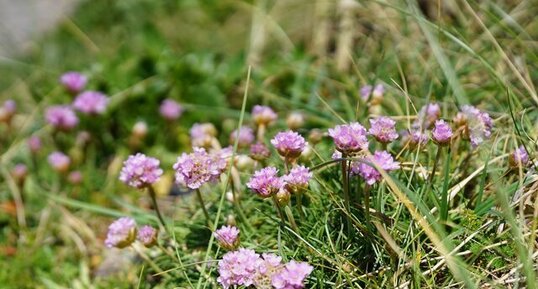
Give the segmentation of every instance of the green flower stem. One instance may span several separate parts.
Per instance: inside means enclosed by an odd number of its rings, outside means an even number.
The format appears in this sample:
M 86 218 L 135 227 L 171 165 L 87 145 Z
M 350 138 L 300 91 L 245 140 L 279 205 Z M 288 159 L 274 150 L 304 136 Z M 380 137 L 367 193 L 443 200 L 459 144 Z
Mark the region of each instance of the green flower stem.
M 157 216 L 161 224 L 164 228 L 167 232 L 168 230 L 168 228 L 160 211 L 159 208 L 156 198 L 156 194 L 152 186 L 150 184 L 148 187 L 149 194 L 152 201 L 152 204 L 156 213 Z
M 344 197 L 344 202 L 346 213 L 345 211 L 346 219 L 346 225 L 348 233 L 348 235 L 351 235 L 352 224 L 350 216 L 349 217 L 350 211 L 350 205 L 349 184 L 349 183 L 348 160 L 344 158 L 341 163 L 342 173 L 342 178 Z
M 209 215 L 207 210 L 205 206 L 205 203 L 202 197 L 201 193 L 199 189 L 196 189 L 196 194 L 198 201 L 199 201 L 203 211 L 204 215 L 206 219 L 206 223 L 208 227 L 212 228 L 212 222 Z
M 290 207 L 291 206 L 287 205 L 284 208 L 284 210 L 290 223 L 291 227 L 292 228 L 294 232 L 298 233 L 299 231 Z

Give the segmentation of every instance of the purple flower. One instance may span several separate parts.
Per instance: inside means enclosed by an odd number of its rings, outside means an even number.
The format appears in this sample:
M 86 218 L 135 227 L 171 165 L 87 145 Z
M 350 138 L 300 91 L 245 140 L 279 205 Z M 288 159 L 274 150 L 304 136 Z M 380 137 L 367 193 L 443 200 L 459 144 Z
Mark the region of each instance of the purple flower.
M 351 166 L 351 170 L 354 175 L 359 175 L 365 180 L 368 185 L 372 185 L 382 179 L 382 175 L 375 167 L 370 165 L 369 163 L 376 165 L 385 171 L 390 171 L 395 170 L 400 168 L 399 162 L 395 162 L 389 152 L 383 151 L 376 151 L 373 156 L 364 158 L 360 161 L 356 161 L 352 162 Z
M 370 86 L 372 85 L 366 85 L 360 88 L 360 94 L 363 100 L 367 101 L 369 98 L 371 94 L 373 98 L 382 98 L 385 91 L 385 89 L 383 85 L 382 84 L 378 84 L 374 87 Z
M 297 262 L 293 260 L 285 265 L 284 269 L 274 275 L 271 283 L 275 289 L 298 289 L 305 288 L 304 282 L 306 278 L 313 270 L 312 266 L 305 262 Z
M 83 90 L 87 83 L 87 77 L 77 72 L 65 72 L 60 78 L 60 83 L 71 93 L 77 93 Z
M 146 247 L 150 247 L 154 246 L 157 242 L 158 236 L 158 230 L 148 225 L 144 225 L 138 230 L 137 239 L 139 241 Z
M 234 144 L 237 138 L 239 148 L 240 147 L 247 147 L 253 142 L 255 138 L 253 129 L 249 127 L 246 126 L 242 126 L 242 127 L 233 131 L 230 135 L 230 144 Z
M 0 122 L 4 122 L 9 123 L 16 112 L 16 104 L 14 100 L 9 99 L 4 102 L 3 106 L 0 107 Z
M 278 170 L 273 167 L 267 167 L 260 170 L 256 171 L 249 181 L 246 186 L 262 197 L 265 198 L 272 196 L 274 194 L 276 194 L 283 185 L 283 181 L 278 176 Z
M 110 248 L 115 247 L 119 248 L 123 248 L 128 246 L 134 242 L 136 235 L 136 223 L 133 218 L 126 217 L 122 217 L 111 223 L 108 229 L 107 237 L 105 241 L 105 245 Z
M 402 135 L 402 139 L 405 139 L 405 142 L 409 143 L 409 145 L 413 148 L 418 146 L 423 147 L 428 143 L 429 138 L 428 134 L 419 130 L 413 130 L 411 131 L 405 131 Z
M 52 106 L 47 109 L 45 113 L 45 117 L 47 122 L 57 129 L 67 131 L 75 127 L 79 122 L 78 118 L 73 110 L 68 106 L 58 105 L 56 106 Z
M 177 160 L 177 161 L 173 166 L 175 172 L 176 183 L 186 186 L 191 189 L 198 189 L 205 183 L 217 180 L 226 167 L 227 163 L 223 154 L 208 154 L 204 148 L 193 147 L 193 153 L 188 154 L 184 152 Z
M 108 102 L 107 96 L 100 92 L 94 91 L 85 91 L 77 96 L 73 103 L 73 107 L 77 110 L 83 113 L 95 115 L 96 114 L 102 114 L 106 109 Z
M 12 177 L 18 182 L 16 183 L 22 184 L 24 181 L 28 173 L 28 169 L 26 165 L 21 163 L 15 165 L 11 172 Z
M 312 174 L 307 167 L 301 165 L 296 167 L 292 168 L 288 174 L 282 177 L 282 179 L 285 183 L 286 187 L 293 192 L 300 193 L 308 187 L 308 181 L 312 178 Z
M 206 123 L 198 124 L 200 123 L 195 123 L 190 130 L 191 142 L 193 147 L 202 147 L 207 148 L 211 147 L 213 139 L 217 134 L 216 128 L 210 123 Z
M 150 185 L 154 183 L 159 180 L 160 176 L 163 174 L 163 170 L 159 167 L 160 163 L 158 159 L 147 156 L 141 153 L 137 153 L 136 155 L 131 155 L 123 164 L 120 174 L 119 179 L 126 184 L 133 187 L 138 188 L 142 188 Z
M 296 132 L 292 131 L 288 131 L 284 132 L 280 132 L 271 140 L 271 144 L 276 148 L 279 154 L 287 159 L 294 159 L 300 156 L 306 145 L 305 139 L 300 135 Z
M 41 140 L 38 136 L 34 135 L 35 136 L 31 136 L 27 141 L 28 146 L 31 152 L 35 154 L 36 153 L 41 149 L 42 145 Z
M 254 284 L 256 288 L 273 288 L 271 284 L 272 279 L 274 275 L 280 272 L 283 268 L 282 261 L 281 257 L 271 253 L 263 253 L 261 258 L 258 260 L 257 269 L 257 273 L 254 279 Z
M 339 151 L 344 155 L 348 155 L 368 148 L 368 141 L 366 135 L 366 130 L 363 126 L 356 122 L 344 125 L 338 125 L 334 128 L 328 130 L 329 136 L 331 136 L 335 142 L 336 148 Z
M 491 135 L 491 131 L 493 127 L 493 122 L 491 118 L 488 113 L 480 111 L 476 107 L 468 105 L 463 105 L 461 111 L 462 115 L 460 115 L 466 124 L 466 128 L 465 132 L 469 138 L 471 142 L 472 147 L 475 148 L 482 143 L 485 139 L 489 139 Z
M 69 183 L 74 184 L 72 185 L 77 185 L 81 183 L 83 177 L 81 172 L 77 170 L 78 171 L 73 171 L 69 173 L 68 178 Z
M 435 142 L 440 145 L 446 145 L 450 143 L 453 133 L 451 128 L 449 124 L 448 124 L 443 120 L 437 120 L 434 127 L 432 131 L 432 137 Z
M 55 170 L 58 172 L 63 173 L 67 172 L 71 162 L 69 157 L 61 152 L 57 151 L 55 151 L 48 156 L 48 161 L 49 163 L 53 168 Z
M 277 115 L 271 108 L 267 106 L 255 105 L 252 110 L 252 117 L 255 123 L 259 125 L 268 125 L 272 123 L 276 120 L 278 116 Z
M 441 114 L 441 112 L 439 104 L 435 103 L 431 103 L 422 107 L 418 114 L 418 116 L 412 126 L 414 129 L 421 130 L 429 128 L 433 126 L 436 120 L 438 120 Z
M 379 142 L 384 143 L 389 143 L 393 141 L 398 138 L 398 134 L 395 129 L 395 121 L 387 117 L 382 116 L 375 119 L 370 119 L 371 128 L 368 132 L 376 138 Z
M 520 166 L 525 167 L 529 162 L 529 156 L 524 146 L 521 146 L 518 148 L 510 155 L 509 162 L 512 167 L 518 167 Z
M 255 160 L 260 161 L 262 161 L 268 158 L 271 154 L 270 150 L 262 143 L 255 143 L 250 146 L 250 157 Z
M 182 114 L 184 110 L 182 106 L 178 103 L 175 101 L 171 99 L 165 99 L 161 104 L 159 109 L 160 115 L 164 118 L 169 121 L 172 121 L 178 119 Z
M 247 287 L 253 284 L 257 269 L 257 266 L 260 261 L 260 256 L 253 250 L 241 248 L 239 250 L 226 253 L 218 263 L 218 271 L 220 276 L 216 280 L 226 289 L 232 286 L 239 286 L 241 285 Z
M 234 226 L 222 226 L 222 227 L 214 232 L 214 236 L 217 240 L 220 246 L 228 250 L 234 250 L 238 247 L 240 242 L 239 235 L 240 231 Z

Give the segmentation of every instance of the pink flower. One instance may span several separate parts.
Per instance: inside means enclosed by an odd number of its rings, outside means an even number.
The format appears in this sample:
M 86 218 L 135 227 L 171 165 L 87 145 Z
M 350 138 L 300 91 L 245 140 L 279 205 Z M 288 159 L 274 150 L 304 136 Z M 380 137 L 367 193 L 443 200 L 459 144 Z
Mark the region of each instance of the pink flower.
M 197 189 L 207 182 L 216 181 L 220 176 L 226 167 L 227 163 L 225 154 L 208 154 L 205 149 L 196 147 L 193 148 L 193 153 L 188 154 L 184 153 L 179 157 L 173 167 L 176 172 L 175 174 L 176 182 L 181 185 L 184 185 L 191 189 Z
M 268 125 L 272 123 L 276 120 L 278 116 L 277 115 L 271 108 L 267 106 L 255 105 L 252 110 L 252 117 L 255 123 L 259 125 Z
M 218 263 L 218 271 L 220 276 L 216 280 L 226 289 L 232 286 L 239 286 L 241 285 L 247 287 L 253 284 L 257 269 L 257 266 L 260 260 L 260 256 L 253 250 L 241 248 L 239 250 L 226 253 Z
M 382 84 L 378 84 L 374 87 L 370 86 L 372 85 L 366 85 L 360 88 L 360 94 L 363 100 L 367 101 L 370 97 L 371 94 L 373 98 L 382 98 L 385 90 L 384 86 Z
M 75 127 L 79 122 L 78 118 L 73 110 L 68 106 L 56 105 L 58 106 L 52 106 L 47 109 L 45 113 L 45 117 L 47 122 L 57 129 L 66 131 L 71 129 Z
M 278 176 L 278 170 L 273 167 L 267 167 L 260 170 L 256 171 L 249 181 L 246 186 L 262 197 L 265 198 L 272 196 L 274 194 L 276 194 L 283 185 L 283 181 Z
M 87 83 L 87 77 L 77 72 L 67 72 L 61 76 L 60 79 L 60 83 L 71 93 L 77 93 L 83 90 Z
M 148 225 L 144 225 L 138 230 L 137 239 L 139 241 L 146 247 L 150 247 L 154 246 L 157 242 L 158 236 L 158 230 Z
M 518 167 L 520 166 L 525 167 L 529 162 L 530 161 L 529 156 L 524 146 L 521 146 L 518 148 L 510 155 L 509 162 L 512 167 Z
M 182 114 L 184 110 L 182 106 L 178 103 L 175 101 L 171 99 L 165 99 L 161 104 L 159 109 L 160 115 L 164 118 L 169 121 L 172 121 L 178 119 Z
M 217 135 L 217 131 L 213 124 L 209 123 L 205 123 L 199 124 L 200 123 L 195 123 L 190 130 L 191 142 L 193 147 L 204 147 L 206 148 L 211 147 L 213 139 Z
M 252 144 L 250 147 L 250 157 L 255 160 L 260 161 L 262 161 L 268 158 L 271 154 L 270 150 L 262 143 L 255 143 L 257 144 Z
M 335 142 L 336 148 L 339 151 L 344 155 L 348 155 L 354 153 L 364 150 L 368 148 L 368 141 L 366 135 L 366 130 L 363 126 L 356 122 L 344 125 L 338 125 L 334 128 L 328 130 L 329 136 L 331 136 Z
M 438 120 L 441 115 L 441 112 L 439 104 L 435 103 L 431 103 L 422 107 L 418 114 L 418 116 L 416 120 L 413 124 L 413 128 L 419 130 L 423 130 L 429 128 L 434 124 L 436 120 Z
M 289 174 L 282 177 L 286 187 L 293 192 L 300 193 L 308 187 L 308 181 L 312 178 L 312 174 L 307 167 L 300 165 L 302 166 L 297 166 L 291 169 Z
M 83 177 L 81 172 L 79 171 L 73 171 L 69 173 L 68 178 L 69 183 L 74 184 L 72 185 L 77 185 L 81 183 Z
M 288 131 L 284 132 L 280 132 L 271 140 L 271 144 L 276 148 L 279 154 L 287 159 L 294 159 L 300 156 L 306 145 L 305 139 L 300 135 L 296 132 L 292 131 Z
M 464 127 L 464 132 L 465 136 L 469 138 L 471 142 L 472 147 L 475 148 L 487 139 L 491 138 L 491 131 L 493 127 L 493 122 L 491 118 L 488 113 L 480 111 L 476 107 L 468 105 L 464 105 L 454 119 L 456 125 Z
M 384 143 L 389 143 L 393 141 L 398 138 L 398 134 L 395 129 L 395 121 L 387 117 L 382 116 L 375 119 L 370 119 L 371 129 L 370 127 L 369 133 L 376 138 L 379 142 Z
M 253 129 L 249 127 L 245 126 L 242 126 L 242 127 L 233 131 L 230 135 L 230 144 L 234 144 L 237 138 L 239 148 L 240 147 L 247 147 L 253 142 L 255 138 Z
M 26 177 L 28 173 L 28 169 L 26 165 L 21 163 L 15 165 L 11 172 L 12 177 L 18 182 L 16 183 L 22 184 L 26 178 Z
M 284 269 L 273 275 L 271 283 L 275 289 L 298 289 L 305 288 L 304 282 L 306 278 L 313 270 L 312 266 L 305 262 L 297 262 L 293 260 L 285 265 Z
M 449 124 L 448 124 L 443 120 L 437 120 L 434 127 L 432 131 L 432 137 L 435 142 L 440 145 L 446 145 L 450 143 L 453 133 L 451 128 Z
M 58 172 L 63 173 L 67 172 L 71 162 L 69 157 L 61 152 L 57 151 L 52 153 L 48 156 L 48 161 L 49 163 L 53 168 L 55 170 Z
M 35 136 L 31 136 L 27 141 L 28 146 L 31 152 L 35 154 L 36 153 L 41 149 L 42 145 L 41 140 L 38 136 L 34 135 Z
M 136 155 L 131 155 L 123 164 L 120 174 L 119 179 L 126 184 L 133 187 L 138 188 L 142 188 L 150 185 L 154 183 L 159 180 L 160 176 L 163 174 L 163 170 L 159 167 L 160 163 L 158 159 L 147 156 L 141 153 L 137 153 Z
M 108 102 L 107 96 L 100 92 L 94 91 L 85 91 L 77 96 L 73 103 L 73 107 L 77 110 L 85 114 L 93 114 L 91 115 L 101 114 L 105 112 Z
M 274 275 L 280 272 L 283 268 L 282 259 L 281 257 L 271 253 L 263 253 L 261 258 L 259 258 L 257 266 L 257 273 L 254 279 L 254 284 L 256 288 L 273 288 L 271 284 Z
M 381 173 L 374 167 L 367 163 L 375 164 L 385 171 L 390 171 L 395 170 L 400 168 L 399 162 L 395 162 L 389 152 L 383 151 L 376 151 L 372 157 L 367 157 L 360 161 L 356 161 L 352 162 L 351 166 L 351 170 L 354 175 L 359 175 L 365 180 L 368 185 L 372 185 L 382 179 Z
M 221 228 L 217 230 L 213 233 L 218 242 L 220 246 L 228 250 L 232 250 L 236 249 L 239 245 L 240 241 L 239 236 L 240 231 L 234 226 L 222 226 Z
M 418 147 L 416 146 L 424 147 L 428 142 L 429 138 L 428 134 L 419 130 L 413 130 L 411 131 L 404 131 L 402 134 L 402 139 L 404 139 L 404 142 L 408 142 L 411 147 Z
M 123 248 L 129 246 L 135 240 L 136 236 L 136 223 L 133 218 L 126 217 L 122 217 L 110 224 L 105 242 L 105 245 L 110 248 L 115 247 L 119 248 Z
M 9 99 L 4 102 L 3 106 L 0 107 L 0 122 L 4 122 L 9 123 L 16 112 L 16 106 L 17 108 L 15 101 L 11 99 Z

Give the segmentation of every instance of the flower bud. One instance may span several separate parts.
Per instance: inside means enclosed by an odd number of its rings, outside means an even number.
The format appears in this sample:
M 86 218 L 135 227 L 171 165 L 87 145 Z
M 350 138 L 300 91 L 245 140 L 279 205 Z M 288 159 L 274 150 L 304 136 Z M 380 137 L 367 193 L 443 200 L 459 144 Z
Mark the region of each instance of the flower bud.
M 240 230 L 233 226 L 224 226 L 214 232 L 214 236 L 218 242 L 221 247 L 228 250 L 234 250 L 239 246 L 240 240 L 239 236 Z
M 132 129 L 132 136 L 138 139 L 143 139 L 146 137 L 148 130 L 148 128 L 146 122 L 142 121 L 139 121 L 135 123 Z
M 141 227 L 138 231 L 137 239 L 146 247 L 149 248 L 157 244 L 158 236 L 158 230 L 148 225 L 146 225 Z
M 286 120 L 286 123 L 289 129 L 294 130 L 296 130 L 302 127 L 304 124 L 305 123 L 304 116 L 302 113 L 298 112 L 293 112 L 289 114 Z
M 237 155 L 235 159 L 235 165 L 238 170 L 243 171 L 249 169 L 253 167 L 254 163 L 253 159 L 246 155 Z
M 286 189 L 285 188 L 281 188 L 277 193 L 276 195 L 276 199 L 279 206 L 282 207 L 286 206 L 289 203 L 291 196 L 290 192 Z
M 321 142 L 323 138 L 323 132 L 319 129 L 312 129 L 308 137 L 308 142 L 312 144 L 313 145 L 315 145 Z

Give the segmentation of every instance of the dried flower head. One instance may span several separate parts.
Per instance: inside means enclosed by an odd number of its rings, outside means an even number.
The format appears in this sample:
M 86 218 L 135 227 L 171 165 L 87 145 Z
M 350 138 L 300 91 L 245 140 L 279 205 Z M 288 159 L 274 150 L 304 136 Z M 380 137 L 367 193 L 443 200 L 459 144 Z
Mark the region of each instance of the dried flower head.
M 379 142 L 384 143 L 389 143 L 393 141 L 398 138 L 398 134 L 395 129 L 396 121 L 384 116 L 382 116 L 375 119 L 370 119 L 371 129 L 368 131 L 370 135 L 374 136 Z
M 349 155 L 360 151 L 368 148 L 368 141 L 366 135 L 367 133 L 365 128 L 357 122 L 354 122 L 349 124 L 343 125 L 338 125 L 333 128 L 328 130 L 329 136 L 332 137 L 336 146 L 336 149 L 345 155 Z
M 160 167 L 160 161 L 155 158 L 149 157 L 141 153 L 137 153 L 136 155 L 131 155 L 123 164 L 120 174 L 119 179 L 126 184 L 133 187 L 138 188 L 143 188 L 149 186 L 158 181 L 160 177 L 163 173 L 163 171 Z
M 182 114 L 184 110 L 182 106 L 177 102 L 171 99 L 165 99 L 161 104 L 159 108 L 159 112 L 161 116 L 165 119 L 169 121 L 172 121 L 178 119 Z
M 137 239 L 140 242 L 146 247 L 149 248 L 157 244 L 158 236 L 158 230 L 148 225 L 144 225 L 138 230 Z
M 285 132 L 280 132 L 271 140 L 271 144 L 275 147 L 280 155 L 285 158 L 292 160 L 297 158 L 300 156 L 306 145 L 305 139 L 300 135 L 296 132 L 292 131 L 287 131 Z
M 67 91 L 73 94 L 78 93 L 84 89 L 87 83 L 87 77 L 82 74 L 78 72 L 72 72 L 74 71 L 70 72 L 67 72 L 63 74 L 60 78 L 60 83 L 64 86 Z
M 369 164 L 374 164 L 382 169 L 387 172 L 401 168 L 399 162 L 395 162 L 392 156 L 388 152 L 384 151 L 376 151 L 373 156 L 364 158 L 360 161 L 356 161 L 352 162 L 351 166 L 351 170 L 354 175 L 359 175 L 365 180 L 368 185 L 372 185 L 381 180 L 383 175 L 379 172 L 376 168 Z
M 106 109 L 108 102 L 108 97 L 101 92 L 93 91 L 85 91 L 77 96 L 73 103 L 73 107 L 77 110 L 85 114 L 95 115 L 104 113 Z
M 256 171 L 249 181 L 246 186 L 262 197 L 265 198 L 272 196 L 274 194 L 276 194 L 283 185 L 283 181 L 278 176 L 278 170 L 273 167 L 267 167 L 260 170 Z
M 127 217 L 122 217 L 111 223 L 108 229 L 107 237 L 105 241 L 105 245 L 110 248 L 115 247 L 120 248 L 124 248 L 132 244 L 136 237 L 136 223 L 133 218 Z
M 238 247 L 240 242 L 239 236 L 240 230 L 234 226 L 222 226 L 222 227 L 214 232 L 214 236 L 218 242 L 220 246 L 226 249 L 227 250 L 234 250 Z
M 79 120 L 75 113 L 69 106 L 58 105 L 56 106 L 52 106 L 47 109 L 45 113 L 45 117 L 47 122 L 57 129 L 65 131 L 71 130 L 73 128 L 78 124 Z

